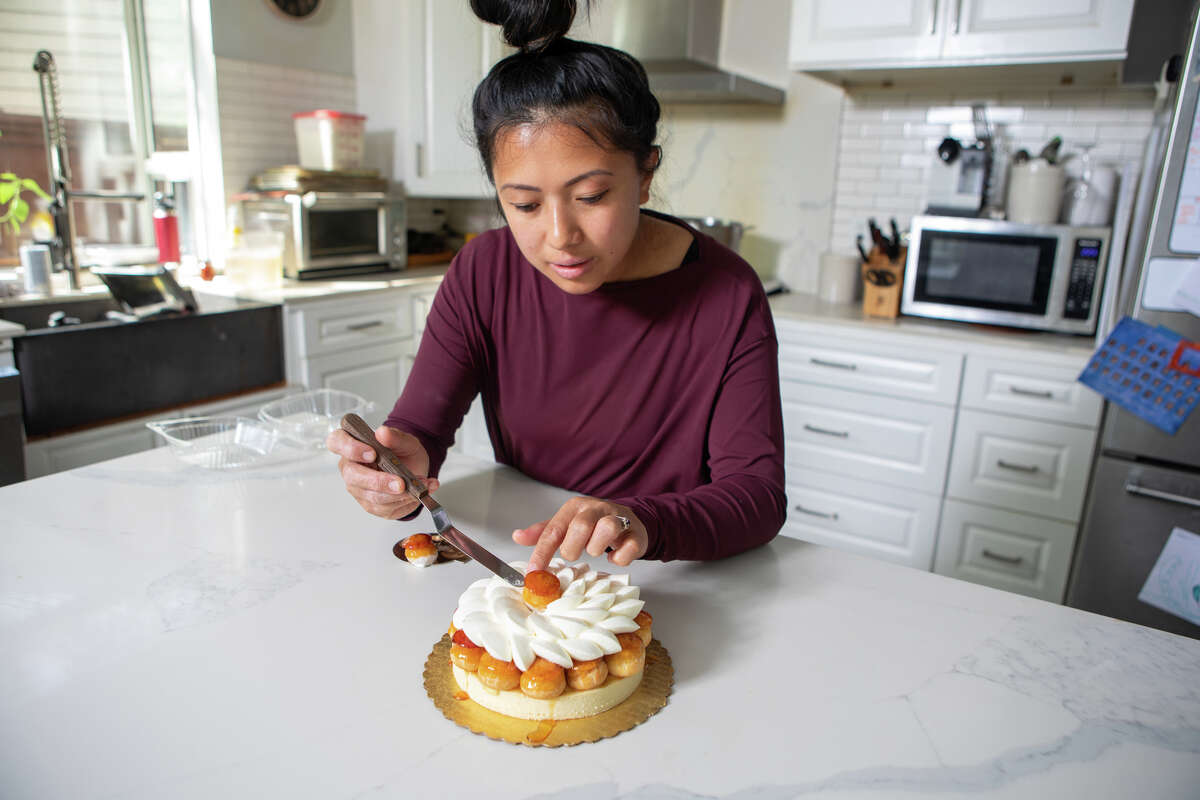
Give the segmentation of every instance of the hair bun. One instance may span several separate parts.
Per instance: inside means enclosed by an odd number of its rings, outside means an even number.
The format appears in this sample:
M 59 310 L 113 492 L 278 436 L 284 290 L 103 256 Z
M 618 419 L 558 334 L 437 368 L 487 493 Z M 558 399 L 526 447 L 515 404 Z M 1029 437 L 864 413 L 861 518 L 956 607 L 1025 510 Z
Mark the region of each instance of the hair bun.
M 566 36 L 573 22 L 577 5 L 576 0 L 470 0 L 471 9 L 483 21 L 501 26 L 505 40 L 512 46 L 527 52 L 535 52 L 544 49 L 556 40 Z

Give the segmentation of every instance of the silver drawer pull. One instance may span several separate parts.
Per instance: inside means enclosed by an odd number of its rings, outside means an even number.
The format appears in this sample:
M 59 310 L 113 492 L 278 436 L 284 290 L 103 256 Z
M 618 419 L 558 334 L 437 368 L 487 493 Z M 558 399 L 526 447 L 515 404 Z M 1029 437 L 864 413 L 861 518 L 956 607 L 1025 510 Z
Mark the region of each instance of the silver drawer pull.
M 381 326 L 384 324 L 383 320 L 375 320 L 347 325 L 345 330 L 352 331 L 360 331 Z
M 995 553 L 985 548 L 982 551 L 982 555 L 987 558 L 1009 565 L 1018 565 L 1024 561 L 1024 557 L 1020 556 L 1008 556 Z
M 1124 490 L 1132 494 L 1140 495 L 1175 503 L 1196 507 L 1200 507 L 1200 499 L 1190 497 L 1148 488 L 1132 483 L 1125 483 Z
M 1009 388 L 1011 393 L 1024 396 L 1037 397 L 1045 399 L 1053 399 L 1054 393 L 1048 390 L 1036 390 L 1028 389 L 1013 385 L 1010 385 Z
M 810 357 L 810 363 L 820 366 L 835 368 L 853 371 L 857 369 L 857 365 L 852 363 L 847 363 L 824 360 L 814 357 Z
M 850 432 L 842 431 L 834 431 L 818 427 L 805 423 L 803 426 L 805 430 L 816 433 L 841 438 L 848 438 Z
M 829 513 L 821 512 L 805 508 L 801 505 L 797 504 L 795 510 L 812 516 L 834 520 L 839 520 L 839 515 L 835 512 Z
M 1031 474 L 1039 472 L 1039 467 L 1036 465 L 1025 465 L 1008 462 L 1002 459 L 997 459 L 996 466 L 1006 469 L 1023 472 Z

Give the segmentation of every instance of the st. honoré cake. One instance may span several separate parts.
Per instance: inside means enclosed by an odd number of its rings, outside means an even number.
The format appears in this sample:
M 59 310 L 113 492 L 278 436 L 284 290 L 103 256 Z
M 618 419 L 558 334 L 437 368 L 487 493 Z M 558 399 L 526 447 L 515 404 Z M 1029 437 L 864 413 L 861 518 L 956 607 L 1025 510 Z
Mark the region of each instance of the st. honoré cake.
M 547 569 L 526 573 L 524 589 L 515 588 L 498 577 L 476 580 L 462 594 L 452 618 L 450 657 L 452 671 L 457 686 L 479 705 L 506 716 L 532 720 L 564 720 L 595 716 L 629 699 L 642 681 L 646 647 L 651 641 L 651 616 L 644 611 L 639 588 L 630 584 L 629 575 L 614 575 L 555 558 Z

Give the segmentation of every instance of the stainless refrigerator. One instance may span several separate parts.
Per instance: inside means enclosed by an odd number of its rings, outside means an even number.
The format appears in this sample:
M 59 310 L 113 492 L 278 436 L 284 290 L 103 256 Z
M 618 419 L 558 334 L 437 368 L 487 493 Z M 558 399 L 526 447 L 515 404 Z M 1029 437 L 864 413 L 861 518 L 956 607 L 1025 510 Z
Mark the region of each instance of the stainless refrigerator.
M 1084 515 L 1067 592 L 1067 605 L 1200 639 L 1200 626 L 1138 600 L 1138 595 L 1174 527 L 1200 534 L 1200 411 L 1195 411 L 1172 436 L 1112 403 L 1107 402 Z M 1173 289 L 1200 254 L 1200 47 L 1194 20 L 1172 113 L 1165 109 L 1147 145 L 1143 179 L 1150 178 L 1135 207 L 1120 310 L 1148 324 L 1166 326 L 1188 340 L 1200 341 L 1200 319 L 1172 302 Z

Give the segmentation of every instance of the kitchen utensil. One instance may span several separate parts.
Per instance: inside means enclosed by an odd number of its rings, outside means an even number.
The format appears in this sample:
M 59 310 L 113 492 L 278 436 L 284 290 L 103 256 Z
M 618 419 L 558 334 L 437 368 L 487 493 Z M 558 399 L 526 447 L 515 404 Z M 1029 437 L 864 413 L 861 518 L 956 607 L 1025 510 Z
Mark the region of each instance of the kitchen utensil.
M 719 219 L 714 217 L 683 217 L 682 220 L 698 230 L 709 235 L 735 252 L 738 251 L 743 234 L 749 227 L 739 222 Z
M 1065 174 L 1063 167 L 1040 157 L 1020 164 L 1014 163 L 1010 169 L 1007 208 L 1008 219 L 1013 222 L 1032 224 L 1053 224 L 1057 222 L 1062 203 Z
M 818 287 L 818 296 L 825 302 L 841 304 L 851 303 L 856 299 L 858 287 L 860 261 L 857 257 L 825 252 L 821 257 Z
M 1052 165 L 1057 163 L 1060 149 L 1063 142 L 1062 137 L 1055 136 L 1043 147 L 1038 156 L 1038 158 L 1042 159 Z
M 404 479 L 406 491 L 428 509 L 436 525 L 437 533 L 461 551 L 515 587 L 521 587 L 525 584 L 523 575 L 453 526 L 446 511 L 431 495 L 424 481 L 416 477 L 392 452 L 378 441 L 369 425 L 358 414 L 348 413 L 342 417 L 341 426 L 352 437 L 375 450 L 377 457 L 377 468 Z
M 295 446 L 317 450 L 324 449 L 327 436 L 339 427 L 342 416 L 351 412 L 361 415 L 371 410 L 374 404 L 354 393 L 333 389 L 324 388 L 288 396 L 264 405 L 258 412 L 258 417 L 277 430 L 282 437 Z
M 991 158 L 990 145 L 978 142 L 966 147 L 958 140 L 947 137 L 939 145 L 930 167 L 927 186 L 928 212 L 945 215 L 976 216 L 982 207 L 990 170 Z
M 892 234 L 891 245 L 889 253 L 889 257 L 893 260 L 897 260 L 901 244 L 901 238 L 895 218 L 894 217 L 889 220 Z
M 868 269 L 865 273 L 865 280 L 872 285 L 883 287 L 889 287 L 894 285 L 897 281 L 896 274 L 888 270 L 874 269 Z
M 884 235 L 872 217 L 868 221 L 868 226 L 874 245 L 881 250 L 886 250 L 887 246 Z
M 859 233 L 856 237 L 856 246 L 861 258 L 862 262 L 865 263 L 869 261 L 869 256 L 863 245 L 863 236 Z

